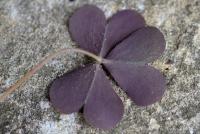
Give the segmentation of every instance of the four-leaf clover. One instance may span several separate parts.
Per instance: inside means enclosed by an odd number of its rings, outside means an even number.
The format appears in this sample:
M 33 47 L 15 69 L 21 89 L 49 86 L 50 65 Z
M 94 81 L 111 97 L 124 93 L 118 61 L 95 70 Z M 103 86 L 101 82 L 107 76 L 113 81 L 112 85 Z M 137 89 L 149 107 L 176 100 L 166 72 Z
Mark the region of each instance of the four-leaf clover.
M 69 29 L 72 39 L 83 49 L 98 56 L 101 60 L 97 63 L 88 64 L 64 75 L 54 81 L 50 89 L 50 100 L 55 108 L 62 113 L 66 113 L 68 114 L 79 111 L 83 106 L 83 113 L 86 120 L 88 122 L 95 127 L 104 129 L 108 129 L 112 128 L 121 120 L 124 110 L 122 101 L 113 89 L 107 75 L 106 71 L 113 77 L 116 82 L 135 103 L 136 105 L 145 106 L 152 104 L 161 99 L 161 98 L 164 93 L 165 85 L 165 79 L 159 71 L 147 65 L 147 63 L 151 62 L 158 58 L 163 52 L 165 48 L 165 40 L 163 34 L 155 27 L 146 26 L 144 19 L 140 14 L 133 10 L 123 10 L 118 12 L 107 21 L 103 12 L 95 6 L 91 5 L 85 5 L 77 10 L 71 17 L 69 21 Z

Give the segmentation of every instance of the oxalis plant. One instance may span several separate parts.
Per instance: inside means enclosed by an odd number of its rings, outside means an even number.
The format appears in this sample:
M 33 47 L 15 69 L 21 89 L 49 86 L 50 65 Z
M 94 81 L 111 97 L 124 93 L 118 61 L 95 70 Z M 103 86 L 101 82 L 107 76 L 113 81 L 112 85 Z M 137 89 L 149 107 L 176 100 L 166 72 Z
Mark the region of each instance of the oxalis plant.
M 103 12 L 95 6 L 91 5 L 86 5 L 76 10 L 69 20 L 69 31 L 73 40 L 78 44 L 80 48 L 67 48 L 61 49 L 49 55 L 42 61 L 25 74 L 24 76 L 8 89 L 0 96 L 0 100 L 4 101 L 6 97 L 24 83 L 47 63 L 52 59 L 63 54 L 70 52 L 76 52 L 84 54 L 94 59 L 96 62 L 91 63 L 67 73 L 53 81 L 49 91 L 50 101 L 58 112 L 68 114 L 78 112 L 82 107 L 85 119 L 88 123 L 97 128 L 105 129 L 105 130 L 113 128 L 122 118 L 124 110 L 123 104 L 121 100 L 114 90 L 108 77 L 112 78 L 119 87 L 139 106 L 146 106 L 154 103 L 160 100 L 164 93 L 165 89 L 165 79 L 159 71 L 148 65 L 151 62 L 158 58 L 163 52 L 165 48 L 165 40 L 163 35 L 158 28 L 147 26 L 144 19 L 140 14 L 133 10 L 123 10 L 116 13 L 107 21 Z

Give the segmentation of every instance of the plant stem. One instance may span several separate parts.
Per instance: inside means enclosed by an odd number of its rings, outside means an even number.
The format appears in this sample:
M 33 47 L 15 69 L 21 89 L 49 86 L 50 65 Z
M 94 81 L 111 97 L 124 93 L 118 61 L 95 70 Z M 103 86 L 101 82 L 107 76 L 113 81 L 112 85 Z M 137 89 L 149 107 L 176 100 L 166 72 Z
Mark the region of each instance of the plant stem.
M 21 78 L 13 85 L 0 95 L 0 102 L 4 101 L 8 96 L 18 88 L 24 84 L 38 71 L 46 64 L 54 58 L 63 54 L 67 52 L 76 52 L 81 53 L 93 58 L 100 63 L 102 62 L 102 58 L 97 56 L 94 54 L 78 48 L 65 48 L 61 49 L 47 56 L 40 62 L 36 65 L 30 70 Z

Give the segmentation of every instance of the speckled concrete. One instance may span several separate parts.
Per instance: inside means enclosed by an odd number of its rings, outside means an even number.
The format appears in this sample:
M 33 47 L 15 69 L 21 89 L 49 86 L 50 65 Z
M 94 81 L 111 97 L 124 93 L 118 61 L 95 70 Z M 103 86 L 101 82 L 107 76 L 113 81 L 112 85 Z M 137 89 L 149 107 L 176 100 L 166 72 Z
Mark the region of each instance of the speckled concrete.
M 93 128 L 86 124 L 81 114 L 61 115 L 54 110 L 48 100 L 48 86 L 51 81 L 58 76 L 77 67 L 87 61 L 83 56 L 74 53 L 55 59 L 47 65 L 40 71 L 23 87 L 16 92 L 6 101 L 0 104 L 0 134 L 79 134 L 144 134 L 148 133 L 155 134 L 200 134 L 200 0 L 114 0 L 110 1 L 102 0 L 75 0 L 71 2 L 68 0 L 0 0 L 0 80 L 2 80 L 0 87 L 0 92 L 11 85 L 24 74 L 27 70 L 40 61 L 43 56 L 59 48 L 67 47 L 71 47 L 75 45 L 70 38 L 66 24 L 67 20 L 74 10 L 84 4 L 89 3 L 96 5 L 102 9 L 108 18 L 118 10 L 130 8 L 139 11 L 145 18 L 148 24 L 159 28 L 164 33 L 167 43 L 167 47 L 163 56 L 152 64 L 155 67 L 162 71 L 167 79 L 167 90 L 162 100 L 154 105 L 147 107 L 138 107 L 127 98 L 123 93 L 119 92 L 125 106 L 125 113 L 122 120 L 115 129 L 108 131 L 104 131 Z

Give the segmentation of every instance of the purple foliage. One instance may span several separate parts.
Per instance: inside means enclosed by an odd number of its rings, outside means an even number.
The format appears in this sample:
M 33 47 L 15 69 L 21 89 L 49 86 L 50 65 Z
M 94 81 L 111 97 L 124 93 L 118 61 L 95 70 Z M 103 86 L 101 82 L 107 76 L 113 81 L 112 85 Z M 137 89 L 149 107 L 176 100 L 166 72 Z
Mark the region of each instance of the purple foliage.
M 95 127 L 103 129 L 112 129 L 120 121 L 123 115 L 123 105 L 121 100 L 115 92 L 104 70 L 104 66 L 106 68 L 118 84 L 137 105 L 142 106 L 146 106 L 154 103 L 160 100 L 164 93 L 165 85 L 165 79 L 159 71 L 147 65 L 147 63 L 151 62 L 158 58 L 163 52 L 165 48 L 165 40 L 163 35 L 157 28 L 146 26 L 143 17 L 134 10 L 124 10 L 118 12 L 106 22 L 105 16 L 101 10 L 95 6 L 89 5 L 85 5 L 76 11 L 69 20 L 69 30 L 73 40 L 77 42 L 80 48 L 100 56 L 103 60 L 101 64 L 97 63 L 86 65 L 64 75 L 54 81 L 50 89 L 50 100 L 55 108 L 62 113 L 68 113 L 78 112 L 83 107 L 84 116 L 87 122 Z

